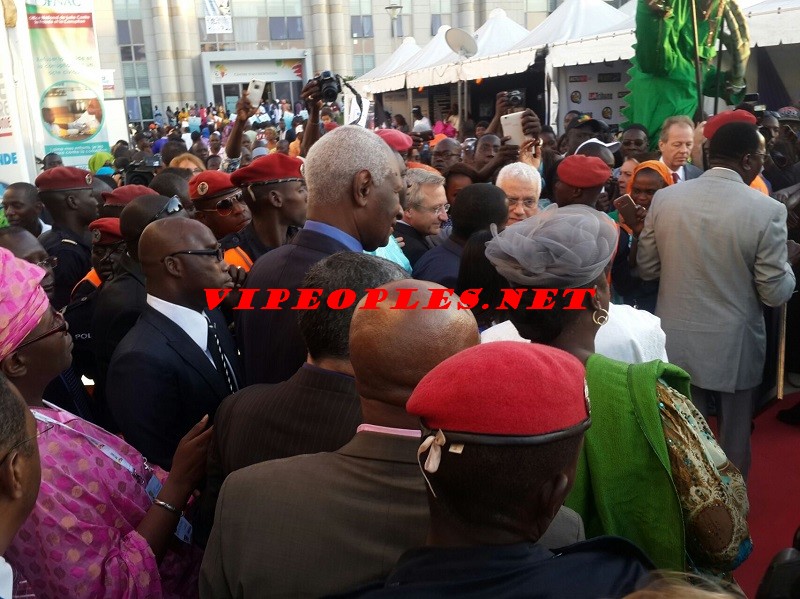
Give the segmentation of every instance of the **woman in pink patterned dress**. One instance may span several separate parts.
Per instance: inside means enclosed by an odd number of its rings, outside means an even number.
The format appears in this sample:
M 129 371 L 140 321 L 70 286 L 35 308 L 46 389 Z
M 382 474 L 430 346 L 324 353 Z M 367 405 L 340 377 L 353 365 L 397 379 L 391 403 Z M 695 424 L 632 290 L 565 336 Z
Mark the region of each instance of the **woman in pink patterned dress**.
M 0 368 L 20 391 L 35 416 L 40 431 L 48 430 L 38 437 L 42 468 L 42 483 L 35 508 L 6 553 L 7 561 L 28 580 L 37 598 L 123 598 L 192 597 L 197 595 L 197 576 L 201 555 L 199 550 L 175 537 L 176 529 L 185 534 L 182 511 L 204 473 L 206 453 L 211 431 L 205 417 L 183 438 L 175 454 L 171 475 L 150 466 L 139 452 L 119 438 L 82 419 L 56 407 L 45 405 L 41 398 L 45 385 L 70 364 L 72 341 L 62 315 L 52 308 L 39 284 L 45 272 L 39 267 L 17 259 L 0 247 Z

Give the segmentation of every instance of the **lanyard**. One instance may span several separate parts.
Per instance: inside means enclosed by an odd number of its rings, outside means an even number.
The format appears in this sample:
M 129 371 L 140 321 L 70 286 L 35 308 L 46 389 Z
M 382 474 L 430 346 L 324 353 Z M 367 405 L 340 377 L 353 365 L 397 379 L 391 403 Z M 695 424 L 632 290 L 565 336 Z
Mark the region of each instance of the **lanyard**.
M 84 438 L 113 461 L 117 463 L 131 474 L 139 484 L 145 485 L 145 480 L 125 457 L 108 445 L 97 439 L 85 433 L 76 430 L 64 423 L 49 417 L 36 411 L 32 411 L 36 419 L 43 422 L 64 428 Z M 149 472 L 152 470 L 145 460 L 144 465 L 145 470 Z

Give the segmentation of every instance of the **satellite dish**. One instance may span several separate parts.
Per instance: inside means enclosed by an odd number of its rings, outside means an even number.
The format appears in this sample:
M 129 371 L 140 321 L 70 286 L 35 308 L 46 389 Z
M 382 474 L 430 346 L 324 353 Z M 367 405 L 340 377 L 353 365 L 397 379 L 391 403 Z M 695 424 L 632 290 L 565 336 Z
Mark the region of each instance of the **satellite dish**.
M 463 29 L 455 28 L 450 28 L 445 34 L 445 39 L 449 47 L 462 58 L 469 58 L 475 55 L 478 49 L 476 41 L 474 37 Z

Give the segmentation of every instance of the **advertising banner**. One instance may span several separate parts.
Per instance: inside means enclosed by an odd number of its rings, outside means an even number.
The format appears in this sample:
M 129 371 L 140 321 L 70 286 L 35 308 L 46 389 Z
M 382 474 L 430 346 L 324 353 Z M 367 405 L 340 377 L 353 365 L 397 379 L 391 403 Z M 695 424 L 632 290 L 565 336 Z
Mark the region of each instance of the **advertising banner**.
M 626 120 L 621 113 L 622 108 L 626 105 L 625 96 L 629 93 L 625 86 L 629 78 L 627 74 L 629 63 L 621 61 L 606 63 L 569 67 L 562 69 L 566 74 L 566 94 L 561 97 L 562 105 L 561 118 L 568 110 L 577 110 L 591 115 L 595 118 L 603 120 L 610 125 L 617 125 Z
M 26 161 L 14 84 L 14 79 L 11 58 L 8 52 L 0 52 L 0 196 L 10 183 L 29 180 L 29 176 Z M 7 48 L 6 29 L 1 29 L 0 34 L 0 47 Z M 4 218 L 0 215 L 0 227 Z
M 92 14 L 94 0 L 27 0 L 26 4 L 28 25 L 39 101 L 38 112 L 41 119 L 45 137 L 44 153 L 57 152 L 66 165 L 85 166 L 89 157 L 99 151 L 107 151 L 109 146 L 104 124 L 103 101 L 104 96 Z

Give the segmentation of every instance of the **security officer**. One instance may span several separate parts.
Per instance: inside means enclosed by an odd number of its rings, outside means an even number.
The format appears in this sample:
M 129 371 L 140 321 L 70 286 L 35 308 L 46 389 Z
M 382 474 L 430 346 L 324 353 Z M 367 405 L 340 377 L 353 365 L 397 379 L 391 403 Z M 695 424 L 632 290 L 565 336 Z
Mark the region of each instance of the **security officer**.
M 428 486 L 431 521 L 426 547 L 405 553 L 380 590 L 367 596 L 415 597 L 426 596 L 489 597 L 621 597 L 633 592 L 654 566 L 636 546 L 621 537 L 599 537 L 551 551 L 536 542 L 549 526 L 572 486 L 584 433 L 591 423 L 584 367 L 578 359 L 557 348 L 509 341 L 475 346 L 446 359 L 420 380 L 406 406 L 407 412 L 420 417 L 425 437 L 417 454 Z M 491 390 L 486 384 L 486 373 L 493 373 Z
M 101 285 L 113 275 L 114 265 L 126 251 L 125 242 L 120 231 L 119 219 L 106 217 L 98 219 L 89 224 L 89 229 L 92 235 L 92 253 L 91 258 L 92 268 L 73 290 L 71 296 L 72 303 L 98 289 Z
M 92 193 L 92 175 L 87 171 L 73 167 L 61 166 L 46 170 L 38 176 L 35 182 L 40 197 L 53 218 L 53 228 L 39 238 L 49 255 L 58 259 L 58 267 L 55 272 L 55 290 L 52 305 L 57 309 L 61 309 L 69 303 L 72 290 L 91 268 L 91 237 L 87 226 L 98 217 L 98 204 Z
M 301 168 L 303 163 L 300 159 L 277 153 L 273 153 L 255 160 L 246 167 L 238 169 L 231 174 L 231 181 L 244 191 L 244 198 L 252 214 L 252 222 L 240 232 L 231 234 L 221 240 L 227 263 L 243 267 L 247 272 L 258 258 L 270 250 L 286 243 L 291 233 L 302 227 L 306 220 L 307 200 L 307 191 Z
M 251 221 L 250 211 L 242 197 L 242 190 L 232 183 L 230 175 L 221 171 L 204 171 L 194 176 L 189 183 L 189 194 L 195 209 L 194 218 L 207 226 L 219 240 L 232 233 L 237 233 L 246 227 Z

